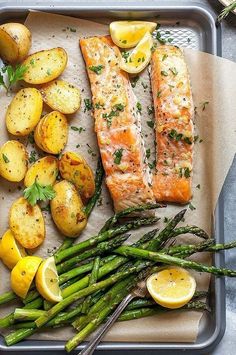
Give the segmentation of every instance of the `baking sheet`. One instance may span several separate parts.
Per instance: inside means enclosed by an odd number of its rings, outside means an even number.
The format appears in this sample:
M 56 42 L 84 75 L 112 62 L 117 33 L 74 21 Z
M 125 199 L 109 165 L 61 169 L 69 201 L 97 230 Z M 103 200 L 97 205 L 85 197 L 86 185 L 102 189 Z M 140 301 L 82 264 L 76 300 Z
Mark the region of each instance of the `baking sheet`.
M 236 114 L 236 108 L 231 97 L 235 97 L 232 74 L 236 76 L 235 64 L 203 53 L 187 50 L 186 55 L 192 80 L 195 105 L 197 106 L 196 125 L 196 133 L 204 141 L 195 145 L 194 170 L 194 195 L 193 204 L 197 210 L 189 211 L 185 221 L 190 224 L 197 224 L 210 232 L 212 214 L 219 192 L 232 161 L 235 150 L 234 144 L 236 125 L 234 121 L 229 118 Z M 107 27 L 83 20 L 56 15 L 42 13 L 31 13 L 28 17 L 26 23 L 33 33 L 33 44 L 32 51 L 59 46 L 65 47 L 69 54 L 68 66 L 62 77 L 83 89 L 83 99 L 91 97 L 83 61 L 78 45 L 78 36 L 107 34 Z M 106 340 L 118 341 L 191 342 L 196 339 L 200 314 L 196 312 L 175 312 L 167 315 L 157 316 L 115 325 L 107 336 Z M 93 121 L 90 112 L 84 112 L 84 106 L 79 113 L 68 118 L 72 126 L 84 127 L 87 131 L 80 133 L 70 130 L 68 148 L 82 153 L 91 165 L 95 168 L 97 157 L 90 152 L 97 153 L 96 138 L 93 132 Z M 152 132 L 145 122 L 151 118 L 147 115 L 146 106 L 150 104 L 149 81 L 147 70 L 139 80 L 134 90 L 143 107 L 143 120 L 142 124 L 147 145 L 152 141 Z M 111 205 L 108 194 L 104 188 L 102 205 L 93 212 L 88 227 L 79 240 L 95 234 L 104 221 L 104 217 L 112 213 Z M 4 198 L 4 204 L 1 204 L 1 212 L 0 216 L 1 234 L 7 227 L 7 214 L 12 201 L 20 195 L 19 187 L 0 180 L 0 198 Z M 61 237 L 53 225 L 49 216 L 46 216 L 47 226 L 47 237 L 46 241 L 39 251 L 39 255 L 46 256 L 61 241 Z M 1 113 L 1 144 L 8 139 L 4 121 L 5 110 L 11 99 L 1 92 L 1 100 L 3 109 Z M 42 339 L 61 339 L 72 336 L 72 331 L 63 329 L 41 334 Z M 198 279 L 198 289 L 207 289 L 209 277 L 194 273 Z M 166 210 L 157 213 L 167 216 L 172 216 L 180 207 L 169 206 Z M 9 272 L 4 269 L 0 271 L 2 278 L 9 280 Z M 204 253 L 203 257 L 205 262 L 210 262 L 208 254 Z M 204 111 L 201 103 L 209 101 Z M 133 235 L 138 237 L 142 234 L 141 230 Z M 6 281 L 1 287 L 10 288 Z M 7 306 L 2 313 L 9 313 Z M 220 90 L 222 80 L 224 92 Z M 200 183 L 200 189 L 195 188 Z M 187 237 L 182 238 L 185 242 Z M 27 149 L 31 149 L 30 144 Z M 79 143 L 80 147 L 76 148 Z M 148 84 L 148 88 L 144 88 Z

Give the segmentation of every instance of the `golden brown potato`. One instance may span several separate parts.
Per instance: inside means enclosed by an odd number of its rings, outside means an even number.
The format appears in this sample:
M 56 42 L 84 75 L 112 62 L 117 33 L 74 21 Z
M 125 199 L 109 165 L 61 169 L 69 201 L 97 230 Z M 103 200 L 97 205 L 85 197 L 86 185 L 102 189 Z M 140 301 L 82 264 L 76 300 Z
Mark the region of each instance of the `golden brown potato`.
M 28 68 L 24 75 L 24 81 L 31 84 L 43 84 L 51 81 L 57 78 L 64 70 L 67 64 L 67 55 L 66 51 L 62 48 L 58 47 L 59 48 L 55 48 L 48 50 L 43 50 L 32 54 L 27 57 L 22 64 Z
M 38 124 L 35 130 L 34 137 L 36 144 L 43 150 L 48 153 L 55 154 L 59 154 L 64 148 L 67 142 L 68 136 L 68 123 L 66 117 L 61 113 L 57 111 L 52 111 L 41 119 Z
M 28 170 L 25 176 L 24 183 L 26 187 L 27 187 L 31 186 L 37 179 L 37 182 L 43 186 L 52 185 L 56 182 L 56 180 L 58 173 L 58 161 L 56 157 L 52 156 L 46 156 L 36 161 Z
M 87 218 L 83 210 L 83 204 L 81 199 L 76 190 L 75 186 L 71 183 L 65 180 L 62 180 L 54 185 L 54 191 L 56 192 L 56 196 L 50 201 L 51 212 L 53 220 L 58 228 L 65 236 L 70 237 L 77 237 L 85 227 L 87 223 Z
M 81 101 L 80 90 L 69 83 L 65 81 L 61 80 L 56 80 L 44 85 L 41 89 L 41 93 L 43 97 L 44 102 L 54 110 L 56 110 L 64 114 L 71 114 L 77 111 L 80 107 Z
M 79 193 L 83 200 L 90 199 L 88 198 L 92 197 L 95 191 L 95 184 L 93 172 L 85 160 L 82 156 L 73 152 L 64 152 L 59 161 L 59 170 L 62 177 L 67 180 L 72 182 L 76 187 L 79 191 Z
M 41 94 L 37 89 L 33 88 L 23 88 L 16 94 L 8 107 L 6 114 L 6 122 L 7 130 L 12 134 L 18 136 L 24 136 L 32 132 L 35 127 L 38 123 L 40 119 L 42 112 L 43 106 L 43 102 Z
M 24 179 L 27 170 L 28 162 L 28 154 L 23 144 L 15 140 L 11 140 L 6 142 L 0 149 L 0 175 L 9 181 L 14 182 L 18 182 Z
M 40 208 L 37 204 L 32 207 L 25 198 L 21 197 L 12 204 L 10 211 L 9 220 L 10 229 L 14 234 L 16 239 L 21 245 L 27 249 L 33 249 L 39 246 L 44 241 L 45 235 L 45 226 L 43 216 Z
M 10 63 L 14 63 L 22 61 L 27 55 L 31 46 L 31 33 L 25 25 L 18 23 L 7 23 L 0 26 L 0 57 Z

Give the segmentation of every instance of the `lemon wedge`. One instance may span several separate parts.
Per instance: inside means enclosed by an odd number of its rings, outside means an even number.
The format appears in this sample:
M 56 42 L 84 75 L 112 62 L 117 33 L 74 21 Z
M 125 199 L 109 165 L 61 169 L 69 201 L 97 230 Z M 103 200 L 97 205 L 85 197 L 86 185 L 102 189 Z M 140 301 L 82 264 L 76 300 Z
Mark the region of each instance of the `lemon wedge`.
M 47 300 L 51 302 L 58 302 L 62 300 L 61 289 L 60 291 L 59 285 L 59 281 L 55 263 L 54 257 L 51 257 L 45 260 L 44 260 L 40 266 L 36 275 L 36 287 L 39 293 Z
M 149 292 L 155 301 L 162 306 L 167 308 L 174 309 L 182 307 L 190 301 L 194 294 L 196 289 L 196 284 L 195 280 L 189 272 L 182 268 L 176 267 L 170 267 L 150 276 L 147 281 L 147 288 Z
M 10 269 L 12 269 L 22 257 L 26 256 L 26 253 L 24 248 L 19 245 L 14 237 L 14 236 L 10 229 L 4 233 L 4 234 L 0 242 L 0 259 L 1 257 L 3 263 Z
M 26 256 L 19 260 L 17 264 L 14 267 L 11 272 L 11 286 L 13 291 L 19 296 L 23 298 L 25 298 L 27 294 L 33 280 L 40 264 L 43 260 L 39 257 L 33 256 Z
M 110 24 L 110 31 L 111 37 L 113 41 L 118 47 L 123 48 L 130 48 L 136 46 L 143 37 L 144 36 L 146 32 L 152 33 L 156 28 L 157 24 L 153 22 L 139 21 L 115 21 Z
M 151 58 L 151 53 L 152 55 L 151 49 L 153 45 L 153 40 L 151 35 L 148 31 L 144 36 L 138 44 L 132 51 L 128 57 L 124 60 L 123 58 L 121 59 L 120 68 L 125 71 L 131 74 L 136 74 L 141 72 L 149 63 Z

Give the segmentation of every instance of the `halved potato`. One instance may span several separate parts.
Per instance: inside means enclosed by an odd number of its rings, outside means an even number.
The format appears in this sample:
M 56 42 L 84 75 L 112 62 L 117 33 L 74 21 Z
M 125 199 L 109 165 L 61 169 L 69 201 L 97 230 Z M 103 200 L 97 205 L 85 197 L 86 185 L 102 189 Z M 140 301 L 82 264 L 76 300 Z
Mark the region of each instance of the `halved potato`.
M 24 81 L 31 84 L 41 84 L 46 83 L 55 79 L 63 72 L 67 64 L 67 59 L 68 59 L 66 51 L 62 48 L 59 47 L 48 50 L 43 50 L 32 54 L 27 57 L 22 64 L 28 68 L 24 75 Z
M 25 177 L 24 182 L 25 186 L 28 187 L 32 185 L 35 181 L 37 178 L 37 182 L 43 186 L 49 185 L 53 185 L 56 181 L 57 176 L 58 172 L 58 161 L 56 157 L 52 156 L 46 156 L 36 161 L 28 170 Z
M 83 205 L 82 201 L 73 184 L 65 180 L 62 180 L 54 185 L 54 191 L 56 192 L 56 196 L 50 201 L 51 212 L 53 220 L 58 228 L 65 236 L 70 237 L 77 237 L 85 227 L 87 223 L 87 218 L 83 210 Z
M 25 198 L 21 197 L 15 201 L 10 208 L 9 221 L 10 228 L 14 235 L 16 239 L 21 245 L 27 249 L 33 249 L 39 246 L 44 241 L 45 235 L 45 225 L 42 213 L 40 208 L 37 204 L 33 206 L 29 204 Z
M 22 24 L 18 23 L 7 23 L 0 26 L 0 57 L 10 63 L 14 63 L 22 61 L 27 55 L 31 46 L 31 34 L 28 28 Z
M 9 181 L 13 182 L 17 182 L 22 181 L 26 173 L 28 165 L 28 154 L 23 144 L 15 140 L 11 140 L 6 142 L 0 149 L 0 175 Z
M 59 170 L 62 177 L 67 180 L 72 182 L 76 187 L 78 189 L 81 196 L 84 201 L 94 195 L 95 190 L 95 186 L 94 175 L 91 169 L 84 158 L 80 155 L 73 152 L 65 152 L 61 157 L 59 161 Z
M 43 102 L 41 94 L 37 89 L 33 88 L 23 88 L 16 94 L 8 107 L 6 114 L 6 125 L 9 132 L 14 135 L 19 136 L 24 136 L 32 132 L 35 127 L 38 123 L 40 119 L 42 112 L 43 106 Z
M 37 126 L 34 134 L 34 138 L 37 145 L 43 150 L 48 153 L 55 154 L 59 154 L 64 148 L 67 142 L 68 136 L 68 123 L 66 117 L 61 113 L 57 111 L 53 111 L 43 117 L 39 122 Z
M 41 89 L 41 92 L 44 102 L 53 109 L 58 111 L 64 114 L 71 114 L 77 111 L 80 107 L 81 101 L 80 90 L 69 83 L 65 81 L 61 80 L 56 80 L 44 85 Z

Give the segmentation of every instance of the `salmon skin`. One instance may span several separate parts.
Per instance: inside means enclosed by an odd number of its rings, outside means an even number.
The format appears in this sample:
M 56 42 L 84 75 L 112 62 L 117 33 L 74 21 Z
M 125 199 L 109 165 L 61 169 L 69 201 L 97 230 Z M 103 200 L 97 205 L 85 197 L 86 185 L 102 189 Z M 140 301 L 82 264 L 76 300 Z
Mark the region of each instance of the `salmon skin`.
M 194 141 L 193 132 L 193 121 L 194 109 L 189 76 L 183 53 L 180 49 L 174 46 L 163 45 L 155 49 L 152 55 L 151 66 L 151 81 L 155 113 L 156 139 L 157 146 L 156 173 L 153 179 L 153 190 L 156 200 L 183 204 L 189 202 L 192 196 L 192 191 L 193 145 Z
M 114 203 L 114 207 L 116 211 L 120 211 L 126 208 L 146 203 L 154 203 L 154 198 L 151 186 L 151 176 L 145 160 L 145 151 L 141 133 L 140 114 L 137 107 L 137 101 L 132 89 L 128 75 L 118 67 L 121 56 L 119 49 L 114 44 L 109 36 L 104 37 L 92 37 L 80 40 L 80 46 L 84 58 L 91 87 L 93 107 L 93 114 L 95 121 L 95 130 L 97 134 L 98 143 L 106 176 L 106 182 Z

